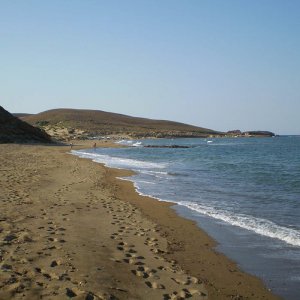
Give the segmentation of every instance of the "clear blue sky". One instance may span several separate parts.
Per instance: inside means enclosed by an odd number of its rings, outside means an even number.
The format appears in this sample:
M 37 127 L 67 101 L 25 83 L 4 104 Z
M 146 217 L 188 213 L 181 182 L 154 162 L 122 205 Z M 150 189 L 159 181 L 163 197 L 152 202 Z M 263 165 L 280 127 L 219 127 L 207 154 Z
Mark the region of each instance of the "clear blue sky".
M 9 111 L 34 113 L 60 107 L 96 109 L 152 118 L 174 120 L 219 130 L 270 130 L 280 134 L 300 134 L 300 0 L 253 0 L 249 1 L 237 0 L 204 1 L 198 0 L 135 0 L 106 0 L 54 0 L 44 1 L 0 0 L 0 104 Z

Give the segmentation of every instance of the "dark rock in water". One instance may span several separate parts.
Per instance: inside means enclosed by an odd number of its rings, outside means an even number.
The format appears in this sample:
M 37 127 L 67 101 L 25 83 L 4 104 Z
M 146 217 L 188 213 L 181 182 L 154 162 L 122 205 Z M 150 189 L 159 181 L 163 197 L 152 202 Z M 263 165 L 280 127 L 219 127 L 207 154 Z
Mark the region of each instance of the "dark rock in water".
M 52 141 L 50 136 L 46 132 L 27 123 L 14 116 L 7 111 L 2 107 L 0 105 L 0 143 L 33 143 L 31 142 L 51 143 Z
M 174 145 L 146 145 L 143 147 L 150 148 L 191 148 L 194 146 L 190 146 Z

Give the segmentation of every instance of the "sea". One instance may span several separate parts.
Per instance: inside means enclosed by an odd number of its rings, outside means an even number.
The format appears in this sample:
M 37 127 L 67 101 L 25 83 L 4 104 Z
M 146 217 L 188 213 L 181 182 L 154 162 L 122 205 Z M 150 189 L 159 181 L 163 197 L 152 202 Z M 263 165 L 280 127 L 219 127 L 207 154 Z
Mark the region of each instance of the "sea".
M 117 148 L 101 148 L 72 151 L 73 154 L 104 164 L 109 167 L 134 170 L 136 175 L 122 179 L 132 181 L 138 193 L 150 196 L 160 201 L 167 201 L 175 203 L 173 207 L 179 215 L 196 221 L 198 225 L 218 242 L 216 249 L 235 261 L 241 269 L 261 278 L 270 290 L 285 299 L 300 300 L 300 136 L 281 136 L 272 138 L 250 138 L 166 139 L 124 140 L 117 142 L 127 147 Z

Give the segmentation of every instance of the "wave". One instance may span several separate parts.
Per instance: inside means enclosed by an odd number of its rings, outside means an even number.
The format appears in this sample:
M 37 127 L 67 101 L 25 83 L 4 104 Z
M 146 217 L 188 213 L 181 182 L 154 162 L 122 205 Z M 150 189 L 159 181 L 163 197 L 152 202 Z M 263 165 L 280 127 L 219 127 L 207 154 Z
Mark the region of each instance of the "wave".
M 131 144 L 135 147 L 141 147 L 143 145 L 142 142 L 138 142 Z
M 121 141 L 117 141 L 116 144 L 128 145 L 126 144 L 130 145 L 133 144 L 133 141 L 131 140 L 119 140 Z
M 133 183 L 135 187 L 137 192 L 140 194 L 137 190 L 137 189 L 141 188 L 138 185 L 138 183 L 143 183 L 148 184 L 155 185 L 155 182 L 153 182 L 142 180 L 133 180 L 132 177 L 115 177 L 120 180 L 132 182 Z M 149 195 L 144 195 L 147 196 Z
M 116 177 L 117 179 L 125 181 L 129 181 L 133 183 L 134 186 L 136 191 L 140 196 L 149 197 L 150 197 L 156 200 L 163 202 L 171 202 L 176 203 L 173 201 L 169 200 L 165 200 L 152 195 L 141 192 L 139 185 L 138 187 L 138 182 L 132 179 L 132 177 Z
M 203 215 L 205 215 L 218 220 L 221 220 L 231 225 L 246 229 L 260 235 L 271 238 L 280 240 L 290 245 L 300 247 L 300 232 L 294 229 L 280 226 L 271 221 L 241 214 L 237 214 L 232 212 L 220 211 L 208 206 L 204 206 L 200 204 L 187 201 L 177 201 L 164 199 L 152 196 L 152 195 L 143 193 L 140 189 L 140 186 L 138 185 L 139 181 L 128 178 L 127 179 L 121 178 L 124 180 L 134 181 L 133 182 L 136 189 L 139 195 L 151 197 L 157 200 L 165 202 L 172 202 L 186 207 Z
M 288 244 L 295 246 L 300 246 L 300 232 L 296 230 L 278 225 L 268 220 L 258 218 L 250 216 L 223 211 L 219 211 L 214 208 L 203 206 L 199 204 L 186 201 L 177 202 L 177 203 L 199 213 L 206 215 L 215 219 L 221 220 L 234 226 L 240 227 L 264 236 L 280 240 Z
M 154 182 L 144 180 L 138 180 L 134 181 L 138 184 L 139 183 L 150 185 L 148 184 L 153 185 L 157 184 Z
M 145 170 L 140 170 L 139 169 L 140 173 L 156 177 L 156 178 L 165 179 L 166 179 L 169 174 L 168 173 L 168 172 L 161 171 Z
M 143 145 L 142 142 L 138 141 L 130 140 L 121 140 L 115 143 L 130 147 L 141 147 Z
M 115 157 L 107 155 L 96 153 L 72 150 L 71 153 L 72 154 L 76 155 L 83 158 L 89 158 L 96 162 L 100 163 L 104 163 L 106 166 L 111 167 L 123 169 L 131 169 L 135 170 L 144 169 L 162 169 L 166 167 L 166 164 L 162 163 L 157 163 L 145 161 L 137 160 L 126 158 Z

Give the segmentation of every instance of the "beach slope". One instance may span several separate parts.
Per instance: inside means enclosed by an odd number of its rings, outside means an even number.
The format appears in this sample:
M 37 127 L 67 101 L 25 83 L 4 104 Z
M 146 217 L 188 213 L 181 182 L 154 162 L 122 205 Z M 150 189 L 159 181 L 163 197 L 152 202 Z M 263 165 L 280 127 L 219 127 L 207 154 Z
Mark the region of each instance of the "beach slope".
M 87 160 L 68 154 L 70 147 L 58 146 L 7 145 L 0 145 L 1 156 L 0 161 L 1 203 L 0 224 L 0 299 L 187 299 L 277 299 L 263 285 L 258 279 L 239 271 L 235 264 L 213 250 L 214 242 L 192 222 L 177 216 L 168 203 L 163 203 L 138 195 L 130 182 L 116 180 L 115 176 L 130 175 L 127 171 L 113 170 Z

